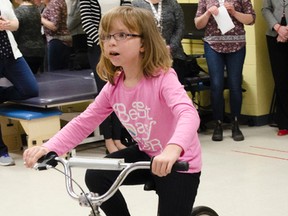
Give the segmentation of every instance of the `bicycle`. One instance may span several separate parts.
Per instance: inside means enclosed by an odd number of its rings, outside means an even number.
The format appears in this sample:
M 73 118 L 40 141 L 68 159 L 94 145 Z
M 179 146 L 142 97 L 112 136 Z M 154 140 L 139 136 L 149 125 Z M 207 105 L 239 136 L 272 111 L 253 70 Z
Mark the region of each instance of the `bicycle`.
M 59 171 L 65 175 L 65 183 L 67 192 L 74 200 L 78 201 L 80 206 L 87 207 L 91 207 L 91 212 L 89 216 L 101 216 L 99 209 L 101 204 L 111 198 L 121 185 L 126 177 L 132 172 L 138 169 L 150 169 L 151 161 L 141 161 L 133 163 L 125 163 L 123 159 L 99 158 L 95 158 L 73 157 L 66 159 L 59 157 L 55 152 L 51 152 L 46 155 L 38 160 L 33 169 L 40 170 L 45 170 L 53 168 Z M 108 191 L 102 195 L 98 195 L 97 193 L 89 192 L 84 192 L 80 185 L 72 179 L 72 167 L 78 167 L 94 169 L 111 170 L 116 170 L 121 171 L 119 175 Z M 192 209 L 191 216 L 219 216 L 214 210 L 209 207 L 205 206 L 197 206 Z M 184 162 L 176 162 L 171 170 L 176 171 L 186 171 L 189 167 L 188 163 Z M 82 193 L 78 194 L 74 191 L 73 187 L 73 183 L 77 185 L 80 188 Z M 62 171 L 56 168 L 59 163 L 63 165 L 64 171 Z M 153 188 L 149 188 L 146 184 L 146 190 L 153 190 Z

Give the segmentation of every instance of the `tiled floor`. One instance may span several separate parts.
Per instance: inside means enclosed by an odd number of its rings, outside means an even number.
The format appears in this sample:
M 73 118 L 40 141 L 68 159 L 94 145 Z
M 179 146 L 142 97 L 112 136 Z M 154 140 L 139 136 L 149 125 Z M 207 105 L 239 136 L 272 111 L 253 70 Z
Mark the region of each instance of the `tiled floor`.
M 220 216 L 255 216 L 288 215 L 288 171 L 288 136 L 276 137 L 276 128 L 267 126 L 257 127 L 242 126 L 242 130 L 245 135 L 245 142 L 236 142 L 232 141 L 230 130 L 224 131 L 224 140 L 220 142 L 211 142 L 211 130 L 199 134 L 203 149 L 203 169 L 200 188 L 195 205 L 208 205 L 217 211 Z M 66 194 L 63 175 L 53 170 L 39 172 L 24 168 L 21 152 L 11 153 L 16 161 L 16 166 L 10 167 L 0 167 L 0 216 L 7 216 L 67 216 L 87 216 L 90 210 L 80 206 Z M 121 187 L 133 216 L 151 216 L 156 215 L 157 196 L 152 192 L 144 192 L 141 185 L 133 187 Z M 94 148 L 96 144 L 81 146 L 81 150 L 77 151 L 77 155 L 96 155 L 103 156 L 104 148 Z M 83 179 L 85 170 L 76 168 L 73 177 L 86 189 Z

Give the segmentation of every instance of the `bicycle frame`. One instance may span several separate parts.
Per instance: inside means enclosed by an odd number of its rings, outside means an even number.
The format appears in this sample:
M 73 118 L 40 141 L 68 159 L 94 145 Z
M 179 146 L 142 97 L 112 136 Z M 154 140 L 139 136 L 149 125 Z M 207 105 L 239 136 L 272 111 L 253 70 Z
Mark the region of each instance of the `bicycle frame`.
M 54 153 L 49 154 L 42 159 L 34 167 L 34 169 L 39 170 L 44 170 L 52 168 L 56 166 L 58 162 L 62 164 L 64 169 L 66 190 L 71 197 L 79 202 L 80 206 L 87 207 L 91 207 L 93 215 L 100 216 L 99 208 L 102 203 L 106 201 L 114 195 L 117 191 L 127 176 L 132 172 L 139 169 L 150 169 L 151 163 L 150 161 L 141 161 L 133 163 L 125 163 L 124 159 L 100 158 L 93 158 L 73 157 L 67 160 L 63 158 L 59 157 Z M 75 192 L 73 187 L 72 170 L 73 167 L 78 167 L 94 169 L 111 170 L 117 170 L 121 172 L 107 192 L 102 195 L 98 195 L 97 193 L 90 192 L 88 193 L 78 194 Z M 188 170 L 189 166 L 187 162 L 177 162 L 172 169 L 174 170 L 183 171 Z
M 61 163 L 64 169 L 66 190 L 71 197 L 79 202 L 80 206 L 92 208 L 90 216 L 101 216 L 100 213 L 99 208 L 102 203 L 106 201 L 114 195 L 117 191 L 127 176 L 132 172 L 139 169 L 151 169 L 151 161 L 141 161 L 133 163 L 125 163 L 124 159 L 100 158 L 95 158 L 73 157 L 67 160 L 63 158 L 57 156 L 57 153 L 51 152 L 44 157 L 40 159 L 38 163 L 34 167 L 34 169 L 39 170 L 44 170 L 56 167 L 58 163 Z M 72 167 L 78 167 L 102 170 L 113 170 L 120 171 L 120 173 L 112 185 L 107 192 L 102 195 L 99 195 L 96 193 L 91 192 L 78 194 L 74 191 L 73 185 L 72 172 Z M 197 206 L 199 207 L 194 207 L 191 213 L 191 216 L 218 216 L 218 214 L 212 209 L 206 206 Z M 188 162 L 176 162 L 173 166 L 172 171 L 187 171 L 189 167 Z
M 71 167 L 78 167 L 95 169 L 116 170 L 121 171 L 119 175 L 110 188 L 106 193 L 100 196 L 91 192 L 88 193 L 92 196 L 89 197 L 90 202 L 99 206 L 104 202 L 113 196 L 119 188 L 128 174 L 138 169 L 150 169 L 150 161 L 146 162 L 137 162 L 129 164 L 130 163 L 124 163 L 123 159 L 98 159 L 76 158 L 71 158 L 67 161 L 62 158 L 58 157 L 54 159 L 63 165 L 66 175 L 65 174 L 66 189 L 69 195 L 73 198 L 79 201 L 81 206 L 85 206 L 90 207 L 85 196 L 83 195 L 77 195 L 74 191 L 72 183 L 72 176 Z

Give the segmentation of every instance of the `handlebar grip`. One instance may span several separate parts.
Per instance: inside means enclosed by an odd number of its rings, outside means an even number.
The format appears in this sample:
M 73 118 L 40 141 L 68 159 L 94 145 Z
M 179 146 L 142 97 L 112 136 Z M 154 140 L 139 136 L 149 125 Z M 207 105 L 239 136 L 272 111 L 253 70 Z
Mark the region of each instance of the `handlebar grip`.
M 188 171 L 189 169 L 189 163 L 185 161 L 176 161 L 172 167 L 172 171 Z M 151 161 L 150 170 L 154 159 L 154 157 L 151 158 Z
M 177 162 L 173 165 L 172 170 L 173 171 L 187 171 L 189 170 L 189 166 L 188 162 L 184 161 L 180 161 L 182 162 Z
M 37 164 L 36 169 L 39 170 L 45 170 L 49 167 L 56 167 L 58 163 L 55 159 L 55 158 L 59 156 L 54 152 L 49 152 L 49 153 L 41 157 L 37 162 Z

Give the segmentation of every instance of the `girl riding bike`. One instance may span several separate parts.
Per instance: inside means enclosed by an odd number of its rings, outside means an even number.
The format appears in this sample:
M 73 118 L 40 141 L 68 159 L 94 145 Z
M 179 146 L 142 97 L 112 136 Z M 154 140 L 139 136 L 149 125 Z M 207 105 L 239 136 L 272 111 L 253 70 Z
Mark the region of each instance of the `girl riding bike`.
M 154 157 L 150 170 L 137 170 L 125 179 L 123 185 L 143 184 L 150 180 L 155 181 L 155 190 L 159 197 L 159 216 L 190 216 L 197 192 L 201 169 L 201 148 L 197 132 L 200 122 L 197 111 L 177 77 L 176 73 L 171 67 L 172 62 L 169 51 L 156 25 L 152 14 L 146 9 L 122 6 L 112 9 L 102 17 L 99 31 L 102 54 L 97 69 L 99 76 L 108 81 L 95 100 L 82 114 L 70 121 L 67 125 L 45 144 L 28 149 L 24 153 L 23 157 L 27 167 L 32 167 L 40 157 L 53 150 L 60 156 L 75 147 L 85 138 L 109 115 L 114 111 L 123 125 L 138 144 L 105 156 L 109 158 L 124 158 L 125 162 L 148 161 Z M 86 184 L 90 191 L 97 193 L 101 195 L 107 191 L 120 171 L 94 170 L 88 168 L 85 178 Z M 119 189 L 112 197 L 100 206 L 107 216 L 130 216 L 125 200 Z M 177 161 L 188 161 L 190 170 L 183 172 L 171 172 L 172 165 Z

